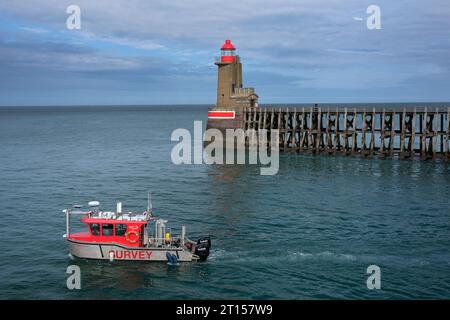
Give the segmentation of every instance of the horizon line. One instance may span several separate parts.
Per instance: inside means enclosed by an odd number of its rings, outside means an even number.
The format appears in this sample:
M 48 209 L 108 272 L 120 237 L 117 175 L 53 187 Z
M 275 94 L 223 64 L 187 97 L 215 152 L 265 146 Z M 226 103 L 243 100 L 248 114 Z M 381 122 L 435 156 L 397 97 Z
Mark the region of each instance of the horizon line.
M 206 106 L 214 107 L 216 104 L 200 103 L 191 103 L 181 104 L 177 103 L 173 104 L 164 103 L 162 104 L 88 104 L 66 105 L 57 104 L 45 105 L 0 105 L 0 108 L 28 108 L 51 107 L 59 108 L 76 107 L 154 107 L 177 106 Z M 287 102 L 267 103 L 262 103 L 258 106 L 283 105 L 296 105 L 315 104 L 319 105 L 340 104 L 408 104 L 416 104 L 420 103 L 427 104 L 450 104 L 450 100 L 448 101 L 412 101 L 394 102 L 390 101 L 380 102 L 301 102 L 291 103 Z

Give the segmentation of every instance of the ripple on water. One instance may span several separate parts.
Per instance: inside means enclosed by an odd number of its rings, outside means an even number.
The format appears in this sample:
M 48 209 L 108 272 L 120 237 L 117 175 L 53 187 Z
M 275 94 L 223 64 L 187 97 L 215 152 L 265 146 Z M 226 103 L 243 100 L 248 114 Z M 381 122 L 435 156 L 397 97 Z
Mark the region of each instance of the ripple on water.
M 150 111 L 123 111 L 57 112 L 8 113 L 0 115 L 0 135 L 2 142 L 0 201 L 3 205 L 0 232 L 6 240 L 0 252 L 0 298 L 103 299 L 220 299 L 225 298 L 248 299 L 356 298 L 373 299 L 450 298 L 450 252 L 450 212 L 447 207 L 450 196 L 450 171 L 446 165 L 420 162 L 285 154 L 280 156 L 280 171 L 275 177 L 259 176 L 259 167 L 248 165 L 207 166 L 203 165 L 173 165 L 170 160 L 172 129 L 191 128 L 194 120 L 205 119 L 205 110 L 202 106 L 172 112 Z M 168 219 L 174 229 L 186 224 L 189 237 L 195 239 L 204 234 L 212 235 L 213 247 L 207 263 L 184 264 L 177 268 L 169 268 L 164 264 L 131 264 L 73 260 L 68 257 L 67 244 L 61 236 L 65 231 L 65 219 L 60 210 L 76 203 L 85 205 L 89 200 L 97 199 L 108 209 L 114 209 L 116 201 L 122 201 L 125 210 L 145 209 L 147 190 L 152 190 L 155 213 Z M 76 292 L 65 289 L 66 269 L 69 264 L 78 264 L 82 271 L 82 291 Z M 369 291 L 366 286 L 367 265 L 378 264 L 382 271 L 382 291 Z

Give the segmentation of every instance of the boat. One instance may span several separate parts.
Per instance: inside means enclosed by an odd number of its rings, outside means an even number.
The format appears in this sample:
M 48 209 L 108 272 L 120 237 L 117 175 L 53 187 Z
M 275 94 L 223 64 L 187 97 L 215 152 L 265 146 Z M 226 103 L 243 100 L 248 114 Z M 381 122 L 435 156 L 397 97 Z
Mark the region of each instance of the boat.
M 106 260 L 112 261 L 116 260 L 135 261 L 164 261 L 171 265 L 176 265 L 180 262 L 206 261 L 211 247 L 211 240 L 209 236 L 202 237 L 194 241 L 186 238 L 186 226 L 181 226 L 181 235 L 173 235 L 170 228 L 166 227 L 168 221 L 154 216 L 149 193 L 148 208 L 143 213 L 122 212 L 122 203 L 118 201 L 116 211 L 102 211 L 98 201 L 89 202 L 90 211 L 81 211 L 82 206 L 76 205 L 69 209 L 62 210 L 66 215 L 66 232 L 64 236 L 68 241 L 70 255 L 76 258 Z M 86 225 L 87 230 L 83 232 L 70 233 L 71 225 L 71 219 L 73 215 L 83 216 L 80 221 Z

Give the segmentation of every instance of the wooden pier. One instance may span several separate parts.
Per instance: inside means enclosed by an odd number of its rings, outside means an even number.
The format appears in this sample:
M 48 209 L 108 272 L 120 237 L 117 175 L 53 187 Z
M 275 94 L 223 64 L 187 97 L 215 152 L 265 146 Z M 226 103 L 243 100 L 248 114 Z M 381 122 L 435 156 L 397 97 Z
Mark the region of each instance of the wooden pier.
M 370 109 L 357 108 L 323 109 L 318 107 L 306 108 L 286 108 L 254 107 L 243 109 L 242 126 L 243 130 L 256 129 L 267 129 L 269 133 L 276 128 L 279 132 L 279 138 L 280 151 L 290 152 L 337 155 L 359 155 L 363 157 L 377 157 L 384 158 L 393 157 L 402 159 L 441 160 L 450 161 L 449 143 L 450 139 L 450 109 L 439 108 L 432 110 L 427 108 L 403 109 Z

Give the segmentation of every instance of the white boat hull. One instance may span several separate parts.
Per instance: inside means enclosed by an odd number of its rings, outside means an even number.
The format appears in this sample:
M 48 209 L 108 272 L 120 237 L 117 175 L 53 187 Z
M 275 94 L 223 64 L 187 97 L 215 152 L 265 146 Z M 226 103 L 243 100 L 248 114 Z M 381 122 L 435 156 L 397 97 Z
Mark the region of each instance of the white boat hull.
M 129 247 L 113 244 L 89 243 L 69 240 L 69 247 L 70 253 L 73 257 L 88 259 L 111 260 L 140 261 L 167 261 L 167 252 L 174 254 L 179 262 L 189 262 L 194 260 L 198 260 L 198 257 L 189 251 L 181 248 L 145 248 Z

